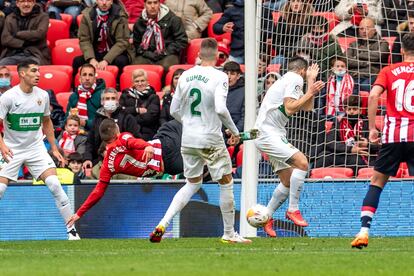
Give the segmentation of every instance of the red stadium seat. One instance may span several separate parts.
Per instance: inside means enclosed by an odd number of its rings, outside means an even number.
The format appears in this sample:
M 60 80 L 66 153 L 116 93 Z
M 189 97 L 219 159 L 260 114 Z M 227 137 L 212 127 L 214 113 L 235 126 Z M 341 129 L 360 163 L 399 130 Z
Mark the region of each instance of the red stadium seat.
M 228 145 L 227 150 L 229 154 L 230 158 L 232 158 L 235 150 L 235 146 L 229 146 Z
M 73 19 L 73 18 L 70 14 L 60 13 L 60 15 L 62 19 L 62 21 L 63 21 L 70 27 L 72 23 Z
M 352 178 L 354 174 L 352 169 L 348 168 L 338 167 L 333 167 L 331 168 L 316 168 L 311 170 L 310 178 Z
M 146 64 L 143 64 L 139 65 L 129 65 L 124 67 L 123 70 L 123 74 L 124 72 L 133 73 L 131 72 L 137 69 L 142 69 L 146 71 L 151 71 L 155 72 L 160 76 L 158 77 L 162 78 L 164 73 L 164 68 L 160 65 Z
M 358 170 L 358 173 L 357 178 L 369 179 L 372 175 L 374 170 L 373 168 L 362 168 Z
M 119 69 L 117 66 L 113 65 L 109 65 L 107 66 L 105 71 L 110 72 L 114 77 L 116 79 L 118 75 Z
M 47 39 L 50 43 L 50 48 L 53 49 L 55 45 L 56 40 L 69 38 L 69 27 L 65 22 L 61 20 L 49 19 L 49 28 L 47 34 Z
M 97 78 L 100 78 L 104 80 L 105 82 L 106 87 L 110 88 L 108 87 L 116 88 L 116 76 L 115 76 L 109 71 L 104 71 L 98 70 L 96 71 L 97 75 Z M 78 72 L 75 78 L 74 84 L 77 86 L 80 84 L 79 79 L 79 72 Z
M 170 85 L 172 81 L 172 77 L 174 73 L 177 69 L 182 69 L 187 70 L 195 66 L 191 64 L 177 64 L 169 67 L 169 70 L 166 76 L 165 81 L 165 85 Z
M 333 31 L 331 30 L 339 23 L 339 19 L 334 12 L 316 12 L 312 15 L 315 16 L 322 16 L 326 18 L 328 22 L 329 26 L 329 31 Z
M 58 102 L 63 108 L 64 112 L 66 112 L 69 99 L 69 98 L 72 93 L 73 92 L 62 92 L 64 93 L 60 93 L 56 94 L 56 98 Z
M 9 72 L 11 73 L 11 85 L 14 86 L 18 84 L 19 82 L 19 77 L 17 71 L 13 71 Z
M 219 35 L 214 33 L 213 29 L 213 25 L 221 18 L 223 13 L 215 13 L 210 20 L 210 21 L 207 28 L 208 37 L 214 38 L 218 41 L 222 41 L 226 43 L 228 46 L 231 42 L 231 33 L 227 33 L 221 34 Z
M 155 91 L 161 91 L 162 85 L 161 80 L 158 75 L 158 74 L 152 71 L 147 71 L 148 81 L 149 84 L 153 87 Z M 121 74 L 120 81 L 120 87 L 121 91 L 132 86 L 132 72 L 125 72 Z
M 236 160 L 236 167 L 242 166 L 243 160 L 243 148 L 239 148 L 239 152 L 237 153 Z
M 365 91 L 360 91 L 359 94 L 360 100 L 361 114 L 366 115 L 367 115 L 368 101 L 369 96 L 369 92 Z
M 201 45 L 201 43 L 203 39 L 192 39 L 187 49 L 187 62 L 188 64 L 192 64 L 194 65 L 198 56 Z
M 17 65 L 6 65 L 7 68 L 11 71 L 16 71 L 17 73 Z
M 375 125 L 378 130 L 382 131 L 384 126 L 384 116 L 382 115 L 377 115 L 375 121 Z
M 66 39 L 60 39 L 55 41 L 55 46 L 61 45 L 72 46 L 79 46 L 79 39 L 77 38 L 68 38 Z
M 49 69 L 44 69 L 40 71 L 40 77 L 38 86 L 44 90 L 51 89 L 53 90 L 55 94 L 61 93 L 62 92 L 66 92 L 70 91 L 71 87 L 70 78 L 67 74 L 67 73 L 59 70 Z
M 65 72 L 68 76 L 71 82 L 72 78 L 73 69 L 72 66 L 64 65 L 43 65 L 38 67 L 41 72 L 45 70 L 49 70 L 60 71 Z
M 344 53 L 346 52 L 349 47 L 351 43 L 355 42 L 358 39 L 355 37 L 339 37 L 338 36 L 337 41 L 341 48 Z
M 72 66 L 73 60 L 75 57 L 83 55 L 82 51 L 80 49 L 79 45 L 76 46 L 74 45 L 69 46 L 65 45 L 56 45 L 52 50 L 52 64 L 57 65 L 67 65 Z

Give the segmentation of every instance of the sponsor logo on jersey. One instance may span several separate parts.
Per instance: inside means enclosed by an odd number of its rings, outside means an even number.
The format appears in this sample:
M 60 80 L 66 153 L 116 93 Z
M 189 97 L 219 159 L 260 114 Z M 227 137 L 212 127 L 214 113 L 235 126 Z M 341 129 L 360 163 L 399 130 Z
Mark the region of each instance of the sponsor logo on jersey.
M 40 121 L 40 117 L 36 116 L 34 117 L 22 117 L 19 122 L 20 126 L 35 126 L 39 125 Z
M 39 106 L 42 104 L 42 100 L 40 99 L 39 100 L 38 98 L 37 103 Z

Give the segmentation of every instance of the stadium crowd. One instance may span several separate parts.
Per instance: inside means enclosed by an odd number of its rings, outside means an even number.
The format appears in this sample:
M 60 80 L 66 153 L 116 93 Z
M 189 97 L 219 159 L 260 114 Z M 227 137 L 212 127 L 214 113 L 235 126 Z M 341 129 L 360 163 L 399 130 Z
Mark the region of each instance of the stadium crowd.
M 81 179 L 97 177 L 97 173 L 90 173 L 99 169 L 104 151 L 99 134 L 99 124 L 106 118 L 114 118 L 122 133 L 126 131 L 147 141 L 153 139 L 161 125 L 174 119 L 169 113 L 171 101 L 180 75 L 199 62 L 197 56 L 201 38 L 213 36 L 219 43 L 219 58 L 217 64 L 229 77 L 227 107 L 239 131 L 244 131 L 244 0 L 27 0 L 0 0 L 0 92 L 3 93 L 18 83 L 16 64 L 29 60 L 41 66 L 41 79 L 38 86 L 50 92 L 51 115 L 58 144 L 67 159 L 67 166 Z M 363 1 L 339 0 L 264 0 L 261 9 L 261 37 L 258 70 L 258 107 L 270 85 L 286 73 L 288 60 L 295 56 L 301 56 L 311 63 L 317 63 L 321 69 L 319 79 L 327 83 L 315 103 L 314 111 L 302 112 L 290 119 L 288 138 L 310 158 L 311 167 L 348 167 L 356 177 L 360 169 L 370 167 L 375 159 L 378 148 L 367 141 L 368 128 L 366 116 L 369 91 L 379 72 L 384 66 L 401 61 L 401 40 L 404 33 L 414 32 L 414 0 L 369 0 Z M 228 147 L 233 163 L 236 176 L 241 175 L 243 144 Z M 378 130 L 383 127 L 385 99 L 378 110 Z M 262 177 L 272 177 L 270 170 L 263 169 Z M 29 174 L 22 168 L 19 179 L 25 179 Z M 228 130 L 223 129 L 223 137 L 229 137 Z M 266 165 L 266 155 L 261 160 Z

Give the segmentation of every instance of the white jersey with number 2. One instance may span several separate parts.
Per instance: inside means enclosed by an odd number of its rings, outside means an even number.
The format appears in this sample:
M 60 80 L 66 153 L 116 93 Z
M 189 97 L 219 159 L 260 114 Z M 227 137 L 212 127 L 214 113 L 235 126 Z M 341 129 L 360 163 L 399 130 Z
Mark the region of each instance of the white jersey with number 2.
M 177 119 L 182 122 L 183 127 L 182 142 L 182 146 L 193 148 L 208 148 L 212 146 L 222 145 L 224 142 L 222 130 L 222 124 L 234 134 L 239 133 L 234 123 L 231 119 L 230 114 L 226 106 L 226 101 L 228 90 L 228 77 L 225 73 L 210 66 L 196 66 L 182 73 L 178 81 L 171 105 L 171 114 Z
M 298 99 L 303 96 L 303 78 L 298 74 L 294 72 L 287 72 L 283 77 L 275 82 L 268 90 L 261 105 L 257 119 L 255 124 L 255 128 L 259 129 L 261 136 L 275 135 L 286 136 L 286 131 L 285 127 L 290 117 L 285 113 L 285 108 L 283 104 L 285 98 L 289 98 Z

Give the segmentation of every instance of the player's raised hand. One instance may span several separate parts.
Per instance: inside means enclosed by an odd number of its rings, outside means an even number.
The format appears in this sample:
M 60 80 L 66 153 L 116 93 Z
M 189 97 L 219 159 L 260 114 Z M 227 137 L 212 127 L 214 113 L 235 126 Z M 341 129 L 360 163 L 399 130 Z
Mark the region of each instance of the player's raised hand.
M 379 133 L 377 129 L 371 129 L 369 133 L 369 141 L 374 144 L 379 144 L 380 142 Z
M 72 215 L 66 224 L 68 227 L 72 227 L 75 223 L 77 221 L 81 218 L 79 217 L 76 213 Z
M 8 163 L 13 157 L 13 152 L 3 143 L 4 144 L 0 145 L 0 150 L 4 160 Z
M 315 63 L 314 63 L 310 66 L 309 66 L 306 73 L 307 79 L 315 80 L 319 73 L 319 65 Z
M 317 95 L 322 89 L 325 85 L 325 83 L 321 81 L 316 81 L 318 82 L 314 82 L 311 86 L 311 91 L 313 95 Z
M 145 163 L 148 163 L 153 157 L 154 152 L 154 148 L 151 146 L 147 146 L 144 150 L 143 158 L 145 161 Z

